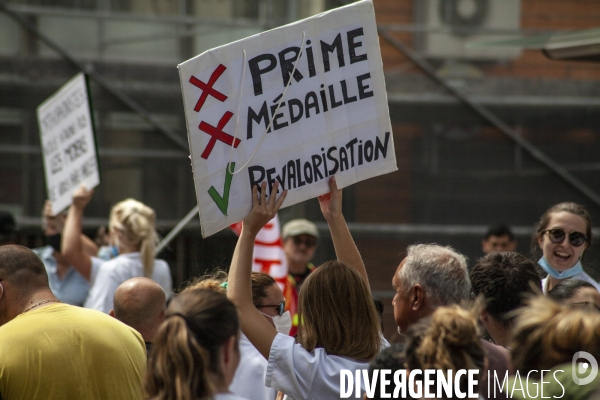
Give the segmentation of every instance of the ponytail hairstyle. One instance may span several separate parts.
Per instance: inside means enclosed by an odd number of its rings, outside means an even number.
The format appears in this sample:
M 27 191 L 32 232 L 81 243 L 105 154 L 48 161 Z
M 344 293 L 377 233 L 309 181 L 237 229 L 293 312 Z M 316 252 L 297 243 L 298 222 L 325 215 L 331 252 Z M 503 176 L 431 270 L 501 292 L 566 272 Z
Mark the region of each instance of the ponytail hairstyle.
M 160 327 L 154 340 L 144 385 L 146 399 L 159 400 L 189 400 L 212 399 L 215 393 L 215 383 L 225 378 L 220 363 L 220 349 L 233 336 L 237 338 L 239 331 L 239 321 L 235 305 L 221 294 L 207 289 L 190 289 L 182 293 L 172 301 L 166 313 L 165 320 Z
M 407 366 L 410 370 L 421 369 L 436 369 L 444 371 L 451 370 L 455 373 L 462 369 L 475 369 L 480 371 L 479 377 L 483 373 L 485 353 L 479 342 L 477 321 L 472 314 L 456 305 L 438 307 L 431 316 L 423 319 L 409 328 L 407 332 L 408 339 L 406 345 L 406 352 Z M 467 386 L 467 377 L 463 376 L 460 382 L 461 389 L 466 390 Z
M 155 230 L 155 213 L 153 209 L 136 200 L 130 198 L 116 204 L 111 211 L 109 224 L 110 230 L 116 233 L 117 246 L 121 243 L 134 247 L 140 251 L 145 276 L 151 278 L 153 271 L 156 245 L 158 241 L 158 237 Z

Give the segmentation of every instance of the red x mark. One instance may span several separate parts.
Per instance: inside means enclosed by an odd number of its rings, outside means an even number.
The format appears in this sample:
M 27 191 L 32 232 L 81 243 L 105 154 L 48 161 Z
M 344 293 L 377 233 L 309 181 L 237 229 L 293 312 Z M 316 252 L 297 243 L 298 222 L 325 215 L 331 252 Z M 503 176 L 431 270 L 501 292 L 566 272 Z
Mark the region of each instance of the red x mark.
M 203 91 L 195 107 L 194 106 L 194 111 L 199 112 L 207 98 L 209 94 L 222 102 L 226 100 L 227 96 L 219 92 L 212 87 L 216 81 L 220 76 L 226 69 L 225 65 L 220 64 L 212 74 L 207 84 L 193 76 L 189 80 L 193 85 L 199 87 Z
M 228 122 L 233 115 L 233 113 L 227 111 L 220 120 L 216 128 L 202 121 L 199 126 L 201 130 L 211 135 L 211 139 L 201 155 L 202 158 L 207 159 L 211 153 L 217 140 L 219 140 L 235 148 L 237 148 L 241 141 L 238 139 L 233 140 L 233 136 L 230 135 L 222 131 L 223 128 Z

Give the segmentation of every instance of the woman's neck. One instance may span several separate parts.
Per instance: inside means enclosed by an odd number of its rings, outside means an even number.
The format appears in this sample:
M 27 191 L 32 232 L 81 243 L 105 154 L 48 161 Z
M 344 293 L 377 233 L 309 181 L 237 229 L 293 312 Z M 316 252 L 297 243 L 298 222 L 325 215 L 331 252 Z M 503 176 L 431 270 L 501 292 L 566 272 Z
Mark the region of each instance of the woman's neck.
M 119 253 L 120 254 L 126 254 L 131 253 L 138 252 L 140 251 L 139 247 L 135 246 L 128 245 L 126 244 L 120 243 L 118 247 Z
M 212 382 L 215 382 L 214 386 L 216 394 L 217 393 L 228 393 L 229 391 L 229 385 L 228 385 L 220 379 L 217 379 L 215 376 L 215 380 Z
M 550 275 L 548 275 L 547 286 L 547 290 L 548 292 L 561 282 L 561 280 L 554 277 Z

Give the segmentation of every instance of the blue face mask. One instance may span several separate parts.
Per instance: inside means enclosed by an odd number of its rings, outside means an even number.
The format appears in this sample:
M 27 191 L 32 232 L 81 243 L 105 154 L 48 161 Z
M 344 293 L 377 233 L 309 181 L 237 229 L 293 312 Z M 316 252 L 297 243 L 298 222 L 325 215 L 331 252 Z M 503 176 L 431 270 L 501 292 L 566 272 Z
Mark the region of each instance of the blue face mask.
M 546 273 L 547 272 L 551 276 L 557 279 L 563 279 L 570 278 L 578 274 L 584 272 L 580 261 L 579 260 L 574 266 L 569 269 L 565 271 L 560 272 L 551 267 L 543 256 L 538 262 L 538 263 Z
M 116 257 L 118 254 L 118 248 L 115 246 L 101 246 L 99 250 L 97 256 L 97 257 L 106 261 Z

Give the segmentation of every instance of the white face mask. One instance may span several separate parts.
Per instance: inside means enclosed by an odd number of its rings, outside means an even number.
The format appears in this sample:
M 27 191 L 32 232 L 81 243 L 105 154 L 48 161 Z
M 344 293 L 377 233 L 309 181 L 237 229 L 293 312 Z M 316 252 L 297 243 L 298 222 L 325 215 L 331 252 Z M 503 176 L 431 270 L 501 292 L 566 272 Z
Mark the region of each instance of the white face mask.
M 286 311 L 280 316 L 275 316 L 273 317 L 268 315 L 261 312 L 265 316 L 272 319 L 277 332 L 288 336 L 292 326 L 292 321 L 290 312 Z

